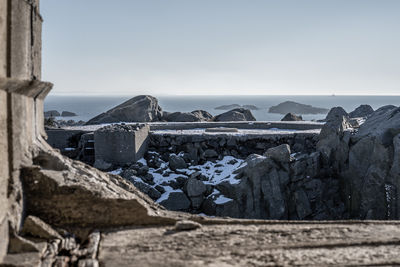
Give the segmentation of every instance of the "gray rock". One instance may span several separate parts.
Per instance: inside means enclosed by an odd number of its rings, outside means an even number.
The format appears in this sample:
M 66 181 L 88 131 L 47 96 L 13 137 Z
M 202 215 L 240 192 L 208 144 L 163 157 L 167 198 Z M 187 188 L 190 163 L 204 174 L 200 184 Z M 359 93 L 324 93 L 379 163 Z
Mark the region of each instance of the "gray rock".
M 170 169 L 174 171 L 178 169 L 182 169 L 187 168 L 187 164 L 183 158 L 174 154 L 171 154 L 169 158 L 169 165 Z
M 130 180 L 137 189 L 138 189 L 145 194 L 147 194 L 151 199 L 156 200 L 161 197 L 161 193 L 157 190 L 146 183 L 139 181 L 136 179 L 130 179 Z
M 207 189 L 204 183 L 194 178 L 189 178 L 186 182 L 184 188 L 184 190 L 189 197 L 194 197 L 201 196 L 205 193 Z
M 189 209 L 191 204 L 190 200 L 187 197 L 183 192 L 171 192 L 169 195 L 168 199 L 161 201 L 160 204 L 166 208 L 170 210 L 177 211 L 185 211 Z
M 255 117 L 252 114 L 250 110 L 242 108 L 237 108 L 221 114 L 216 116 L 215 116 L 214 120 L 217 121 L 256 121 Z
M 214 158 L 218 157 L 218 153 L 213 149 L 206 149 L 203 154 L 204 157 L 207 158 Z
M 213 114 L 212 116 L 209 112 L 202 110 L 193 110 L 195 111 L 190 112 L 198 118 L 201 120 L 199 121 L 209 121 L 213 119 Z
M 201 228 L 201 224 L 198 223 L 193 221 L 187 220 L 180 220 L 182 221 L 177 221 L 174 227 L 174 230 L 177 231 L 187 231 L 194 230 L 200 228 Z
M 132 177 L 137 175 L 137 171 L 133 169 L 127 169 L 123 171 L 120 175 L 122 177 L 128 180 L 132 178 Z
M 361 105 L 358 107 L 353 111 L 349 113 L 350 118 L 367 117 L 373 113 L 374 112 L 373 108 L 369 105 Z
M 344 117 L 348 119 L 349 117 L 348 113 L 341 107 L 335 107 L 330 110 L 325 119 L 325 121 L 330 121 L 334 120 L 335 121 Z
M 297 215 L 299 219 L 303 219 L 310 215 L 312 212 L 309 201 L 305 192 L 301 189 L 300 189 L 294 193 L 295 205 L 296 203 L 296 209 Z
M 49 117 L 56 117 L 60 116 L 60 113 L 56 110 L 52 110 L 48 111 L 45 111 L 44 113 L 44 117 L 48 118 Z
M 104 161 L 105 160 L 97 159 L 94 164 L 93 167 L 94 167 L 100 170 L 106 171 L 111 170 L 111 169 L 113 166 L 112 164 Z
M 286 144 L 282 144 L 282 145 L 268 149 L 265 153 L 264 156 L 270 157 L 271 158 L 277 162 L 287 163 L 290 162 L 290 155 L 291 153 L 290 146 Z
M 281 120 L 282 121 L 303 121 L 303 120 L 302 116 L 291 113 L 289 113 L 285 115 Z
M 152 96 L 146 95 L 141 95 L 133 98 L 93 118 L 86 123 L 86 125 L 100 124 L 102 123 L 125 122 L 146 122 L 159 121 L 162 117 L 162 109 L 158 104 L 158 100 Z

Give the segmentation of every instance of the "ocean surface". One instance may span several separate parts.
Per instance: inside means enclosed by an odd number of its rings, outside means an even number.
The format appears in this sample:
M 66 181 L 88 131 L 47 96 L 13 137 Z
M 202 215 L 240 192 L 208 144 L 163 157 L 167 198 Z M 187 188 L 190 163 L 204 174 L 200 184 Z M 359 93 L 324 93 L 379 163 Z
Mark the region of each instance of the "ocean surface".
M 351 112 L 357 107 L 362 104 L 369 104 L 375 109 L 385 105 L 393 105 L 400 106 L 400 96 L 303 96 L 289 96 L 285 95 L 279 96 L 270 96 L 266 95 L 258 96 L 231 96 L 228 95 L 224 96 L 157 96 L 160 105 L 164 111 L 174 112 L 176 111 L 187 112 L 199 109 L 205 110 L 215 115 L 225 112 L 224 110 L 214 110 L 218 106 L 232 104 L 238 104 L 242 105 L 249 104 L 257 106 L 261 109 L 251 111 L 258 121 L 279 121 L 284 115 L 268 113 L 269 107 L 276 105 L 285 101 L 294 101 L 299 103 L 311 105 L 315 107 L 328 108 L 339 106 L 343 107 L 347 112 Z M 74 112 L 79 115 L 77 117 L 61 118 L 65 120 L 72 119 L 77 121 L 82 120 L 86 121 L 101 113 L 106 111 L 134 96 L 63 96 L 51 95 L 46 98 L 44 105 L 45 111 L 49 110 L 68 111 Z M 317 115 L 303 115 L 303 119 L 308 120 L 316 120 L 325 118 L 326 114 L 319 114 Z

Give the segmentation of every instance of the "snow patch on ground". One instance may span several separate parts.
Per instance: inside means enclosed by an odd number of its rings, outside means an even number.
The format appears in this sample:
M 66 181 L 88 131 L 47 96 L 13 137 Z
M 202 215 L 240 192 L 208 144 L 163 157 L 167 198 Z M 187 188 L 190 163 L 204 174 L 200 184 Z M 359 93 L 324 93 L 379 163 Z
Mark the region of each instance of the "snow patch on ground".
M 108 173 L 116 175 L 120 175 L 122 173 L 123 169 L 122 168 L 118 168 L 118 169 L 108 172 Z
M 161 196 L 156 202 L 157 203 L 159 203 L 163 201 L 168 199 L 170 194 L 170 193 L 175 192 L 183 192 L 182 190 L 178 189 L 174 190 L 172 187 L 168 186 L 164 186 L 165 191 Z

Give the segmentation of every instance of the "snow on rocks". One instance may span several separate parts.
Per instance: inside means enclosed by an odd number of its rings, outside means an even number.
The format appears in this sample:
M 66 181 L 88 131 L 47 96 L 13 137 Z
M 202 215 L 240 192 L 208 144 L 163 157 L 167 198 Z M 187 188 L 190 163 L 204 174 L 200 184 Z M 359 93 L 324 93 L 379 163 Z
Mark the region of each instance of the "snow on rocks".
M 242 168 L 246 163 L 244 160 L 235 158 L 231 156 L 225 156 L 220 160 L 208 161 L 200 165 L 195 165 L 185 162 L 183 153 L 175 154 L 171 154 L 169 159 L 163 160 L 157 152 L 149 151 L 146 156 L 128 168 L 124 169 L 120 168 L 109 173 L 118 174 L 130 181 L 143 192 L 147 194 L 158 203 L 171 210 L 190 211 L 200 212 L 204 201 L 208 198 L 212 199 L 214 205 L 222 205 L 232 200 L 219 192 L 215 187 L 221 183 L 228 183 L 232 185 L 238 184 L 240 180 L 235 178 L 237 169 Z M 142 171 L 145 167 L 146 171 Z

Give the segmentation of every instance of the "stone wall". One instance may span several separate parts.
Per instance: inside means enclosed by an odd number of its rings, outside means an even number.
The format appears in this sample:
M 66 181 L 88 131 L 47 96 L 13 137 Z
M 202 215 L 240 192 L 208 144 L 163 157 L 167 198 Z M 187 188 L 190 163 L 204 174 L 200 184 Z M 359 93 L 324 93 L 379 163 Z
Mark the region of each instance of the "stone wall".
M 270 135 L 260 135 L 256 137 L 249 135 L 241 135 L 219 134 L 215 135 L 165 134 L 158 134 L 154 131 L 150 136 L 149 150 L 159 152 L 163 157 L 167 159 L 170 153 L 178 153 L 183 152 L 188 153 L 188 155 L 195 164 L 203 162 L 209 158 L 220 156 L 232 156 L 243 159 L 252 154 L 262 154 L 268 149 L 283 144 L 289 144 L 294 153 L 302 152 L 307 153 L 314 151 L 318 140 L 318 134 L 314 133 L 294 133 Z

